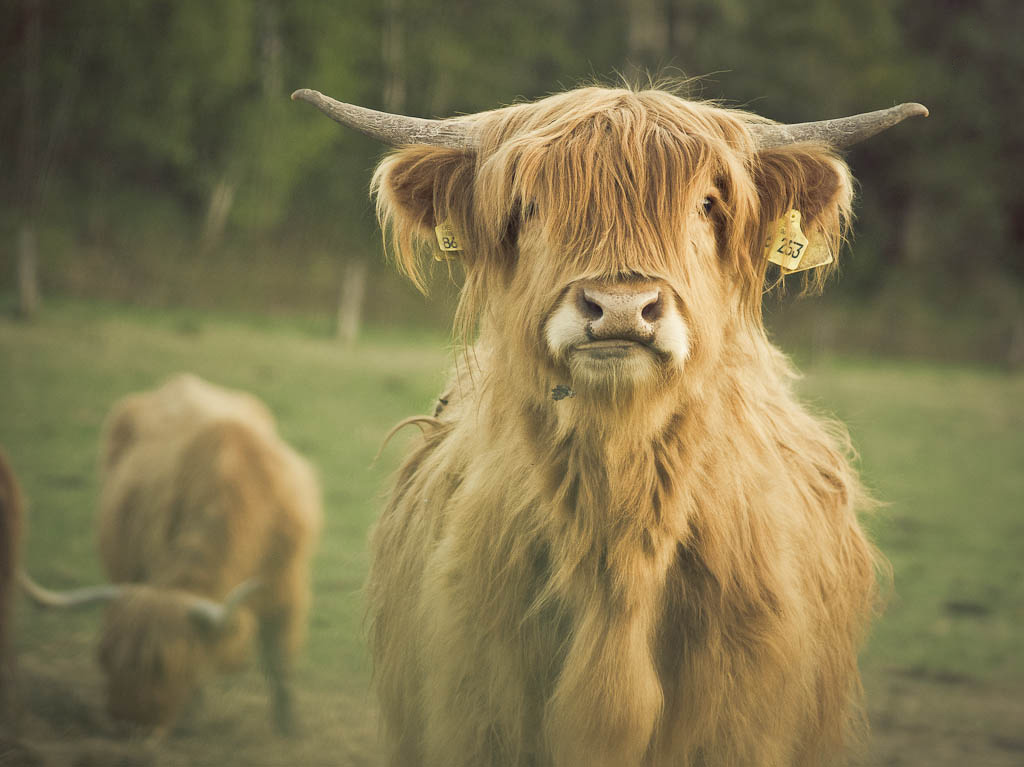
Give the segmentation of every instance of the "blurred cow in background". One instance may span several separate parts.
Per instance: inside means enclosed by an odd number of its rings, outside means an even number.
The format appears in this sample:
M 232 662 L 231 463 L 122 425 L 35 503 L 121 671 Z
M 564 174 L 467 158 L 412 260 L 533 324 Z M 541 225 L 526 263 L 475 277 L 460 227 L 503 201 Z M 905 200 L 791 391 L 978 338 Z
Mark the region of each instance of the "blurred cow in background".
M 10 656 L 9 641 L 11 609 L 11 593 L 16 573 L 23 513 L 23 503 L 19 486 L 6 455 L 0 449 L 0 721 L 5 721 L 10 703 L 12 676 L 12 660 Z
M 833 121 L 788 126 L 655 90 L 587 88 L 444 122 L 406 118 L 342 104 L 308 89 L 294 93 L 339 121 L 401 149 L 384 159 L 375 176 L 378 209 L 399 264 L 418 282 L 424 242 L 434 241 L 466 270 L 457 320 L 476 345 L 465 354 L 434 418 L 418 418 L 425 436 L 405 462 L 374 534 L 369 593 L 375 673 L 395 766 L 412 767 L 816 765 L 839 751 L 856 722 L 861 689 L 855 656 L 874 603 L 876 555 L 857 522 L 863 499 L 843 429 L 808 412 L 792 392 L 793 370 L 767 337 L 760 312 L 768 258 L 778 235 L 787 270 L 808 245 L 814 285 L 835 263 L 853 195 L 849 169 L 834 152 L 926 109 L 916 104 Z M 800 212 L 807 238 L 790 228 Z
M 321 523 L 320 490 L 312 468 L 278 435 L 272 413 L 254 396 L 212 385 L 192 375 L 179 375 L 155 390 L 131 395 L 117 403 L 108 417 L 101 455 L 100 556 L 112 584 L 58 593 L 46 590 L 24 577 L 26 589 L 42 605 L 65 607 L 108 602 L 98 657 L 106 677 L 109 709 L 111 716 L 166 732 L 206 676 L 244 664 L 254 629 L 258 632 L 263 663 L 271 686 L 275 722 L 283 733 L 292 729 L 293 719 L 288 672 L 291 659 L 303 640 L 310 599 L 309 565 Z

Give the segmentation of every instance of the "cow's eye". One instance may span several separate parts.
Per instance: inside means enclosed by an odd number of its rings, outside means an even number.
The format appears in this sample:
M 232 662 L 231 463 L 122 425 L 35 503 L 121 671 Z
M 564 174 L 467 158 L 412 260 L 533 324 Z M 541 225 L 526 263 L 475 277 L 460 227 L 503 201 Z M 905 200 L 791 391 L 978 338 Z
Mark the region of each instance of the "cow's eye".
M 701 211 L 705 216 L 710 215 L 714 205 L 714 201 L 712 197 L 708 196 L 703 198 L 701 205 Z

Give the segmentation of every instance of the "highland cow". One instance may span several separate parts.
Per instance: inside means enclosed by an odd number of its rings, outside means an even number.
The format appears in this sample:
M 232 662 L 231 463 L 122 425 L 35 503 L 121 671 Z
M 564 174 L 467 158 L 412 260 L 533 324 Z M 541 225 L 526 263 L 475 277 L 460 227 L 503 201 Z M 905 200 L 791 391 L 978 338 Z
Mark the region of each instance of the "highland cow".
M 245 663 L 254 629 L 258 634 L 262 659 L 271 689 L 274 719 L 280 731 L 288 732 L 294 724 L 288 675 L 290 663 L 303 638 L 310 599 L 309 563 L 321 522 L 320 492 L 312 467 L 278 436 L 273 416 L 255 396 L 214 386 L 192 375 L 179 375 L 155 390 L 131 395 L 118 402 L 109 415 L 102 446 L 99 545 L 101 559 L 112 584 L 56 594 L 25 580 L 30 594 L 43 604 L 62 607 L 109 601 L 99 647 L 99 660 L 106 678 L 108 707 L 112 717 L 167 731 L 205 678 L 217 671 L 238 667 Z
M 373 562 L 368 587 L 372 653 L 392 764 L 405 767 L 814 765 L 839 754 L 860 724 L 857 654 L 875 600 L 878 556 L 857 521 L 865 502 L 844 429 L 809 412 L 793 393 L 793 368 L 766 336 L 761 310 L 769 244 L 790 211 L 798 211 L 817 264 L 809 280 L 818 285 L 836 259 L 851 205 L 851 173 L 835 151 L 925 109 L 916 104 L 834 121 L 787 126 L 656 90 L 586 88 L 454 120 L 430 121 L 372 112 L 305 90 L 293 93 L 345 124 L 397 147 L 373 178 L 379 214 L 399 266 L 421 285 L 423 242 L 433 241 L 466 272 L 456 319 L 467 343 L 433 417 L 415 418 L 425 432 L 398 473 L 391 497 L 372 535 Z M 779 245 L 787 257 L 804 248 Z
M 10 700 L 10 689 L 12 681 L 12 663 L 9 646 L 11 607 L 11 593 L 15 579 L 23 514 L 23 503 L 20 488 L 6 455 L 0 449 L 0 716 L 0 721 L 5 720 Z

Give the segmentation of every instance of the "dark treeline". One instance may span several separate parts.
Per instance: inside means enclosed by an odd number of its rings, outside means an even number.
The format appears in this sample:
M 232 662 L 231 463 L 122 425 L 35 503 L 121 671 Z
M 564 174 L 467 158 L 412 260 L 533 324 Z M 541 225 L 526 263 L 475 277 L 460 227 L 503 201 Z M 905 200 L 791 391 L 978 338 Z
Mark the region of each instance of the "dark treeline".
M 296 2 L 281 0 L 97 0 L 69 3 L 52 0 L 9 0 L 0 7 L 0 228 L 1 288 L 13 292 L 18 254 L 37 246 L 42 291 L 152 302 L 218 302 L 241 292 L 237 306 L 259 295 L 285 306 L 333 306 L 345 262 L 378 262 L 379 239 L 366 193 L 370 171 L 381 149 L 287 99 L 292 89 L 311 86 L 344 100 L 414 115 L 439 116 L 476 111 L 597 80 L 698 77 L 688 88 L 694 97 L 715 98 L 779 120 L 800 122 L 920 100 L 931 109 L 931 119 L 909 123 L 852 151 L 849 158 L 861 185 L 854 259 L 849 260 L 838 290 L 860 300 L 891 294 L 947 310 L 972 302 L 1013 325 L 1019 315 L 1024 266 L 1024 188 L 1017 179 L 1024 165 L 1024 5 L 1014 0 L 592 0 L 521 0 L 511 3 L 364 0 Z

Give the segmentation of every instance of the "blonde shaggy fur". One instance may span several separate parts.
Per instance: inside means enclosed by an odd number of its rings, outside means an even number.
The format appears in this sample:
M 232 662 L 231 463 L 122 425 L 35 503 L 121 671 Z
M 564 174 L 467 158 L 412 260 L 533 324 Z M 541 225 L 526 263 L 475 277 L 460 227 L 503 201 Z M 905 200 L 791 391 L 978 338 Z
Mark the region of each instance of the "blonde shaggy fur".
M 373 562 L 368 588 L 372 651 L 392 765 L 458 767 L 815 765 L 838 756 L 862 723 L 856 654 L 875 599 L 877 558 L 856 519 L 865 502 L 842 426 L 811 414 L 792 393 L 793 369 L 767 338 L 761 319 L 765 235 L 771 222 L 793 206 L 837 254 L 852 200 L 849 170 L 827 147 L 812 144 L 757 152 L 745 126 L 761 118 L 655 91 L 586 88 L 472 117 L 481 145 L 476 152 L 416 146 L 394 152 L 381 163 L 373 186 L 397 263 L 419 284 L 432 226 L 448 218 L 462 237 L 465 283 L 458 312 L 458 326 L 476 341 L 460 357 L 435 419 L 420 419 L 424 435 L 405 461 L 372 538 Z M 570 284 L 583 279 L 619 281 L 639 278 L 668 285 L 690 336 L 685 364 L 654 375 L 589 380 L 545 348 L 544 327 Z M 575 396 L 552 398 L 558 385 Z
M 167 729 L 206 676 L 244 664 L 254 629 L 258 630 L 264 662 L 272 689 L 276 722 L 285 731 L 292 725 L 287 675 L 290 659 L 302 642 L 310 600 L 309 562 L 321 523 L 320 490 L 311 466 L 278 436 L 272 415 L 260 401 L 248 394 L 217 387 L 191 375 L 178 375 L 156 390 L 126 396 L 110 412 L 103 441 L 99 552 L 112 582 L 136 584 L 108 607 L 98 654 L 108 682 L 108 703 L 113 716 Z M 189 617 L 189 597 L 196 595 L 219 601 L 238 585 L 255 577 L 263 584 L 225 632 L 213 633 Z

